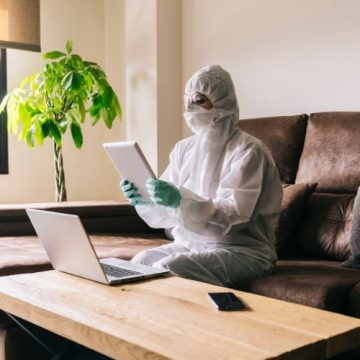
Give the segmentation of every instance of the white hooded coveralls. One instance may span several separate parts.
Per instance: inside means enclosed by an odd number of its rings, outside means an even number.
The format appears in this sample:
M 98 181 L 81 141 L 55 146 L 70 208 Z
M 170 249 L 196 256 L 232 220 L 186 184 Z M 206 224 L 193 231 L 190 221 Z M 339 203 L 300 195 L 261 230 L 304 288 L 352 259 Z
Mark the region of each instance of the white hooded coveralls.
M 194 128 L 196 134 L 177 143 L 170 155 L 170 162 L 161 179 L 173 183 L 179 188 L 182 199 L 179 207 L 175 209 L 159 205 L 136 206 L 137 212 L 148 225 L 154 228 L 172 228 L 173 243 L 141 252 L 134 257 L 132 261 L 168 269 L 179 276 L 229 287 L 239 287 L 246 281 L 270 273 L 277 259 L 274 244 L 274 232 L 278 217 L 282 195 L 282 188 L 277 170 L 271 155 L 261 141 L 235 127 L 239 117 L 239 111 L 233 83 L 229 74 L 219 66 L 207 66 L 193 75 L 187 83 L 185 90 L 185 96 L 196 91 L 206 95 L 214 106 L 212 110 L 213 120 L 206 126 Z M 191 119 L 191 110 L 183 114 L 186 120 Z M 190 110 L 191 106 L 186 103 L 186 109 Z M 188 121 L 189 126 L 193 128 L 193 123 Z

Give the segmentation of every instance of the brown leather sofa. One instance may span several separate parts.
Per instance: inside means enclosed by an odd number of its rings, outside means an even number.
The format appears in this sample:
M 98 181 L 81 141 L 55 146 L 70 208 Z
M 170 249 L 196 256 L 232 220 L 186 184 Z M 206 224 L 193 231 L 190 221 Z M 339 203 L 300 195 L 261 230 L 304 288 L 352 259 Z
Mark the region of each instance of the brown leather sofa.
M 360 183 L 360 112 L 330 112 L 321 113 L 242 120 L 239 127 L 262 140 L 269 148 L 278 167 L 281 179 L 284 184 L 317 183 L 316 190 L 310 197 L 302 217 L 298 220 L 286 245 L 279 254 L 279 260 L 273 274 L 244 285 L 242 289 L 262 295 L 350 315 L 360 318 L 360 271 L 342 267 L 341 262 L 349 256 L 349 239 L 352 217 L 352 210 L 355 193 Z M 112 256 L 129 259 L 141 250 L 168 243 L 163 231 L 151 229 L 139 218 L 132 207 L 124 203 L 108 202 L 82 202 L 59 204 L 35 204 L 34 207 L 79 214 L 100 257 Z M 0 209 L 0 276 L 50 269 L 50 265 L 28 220 L 23 205 L 3 206 Z
M 360 270 L 354 270 L 342 267 L 342 263 L 350 254 L 349 241 L 351 227 L 353 203 L 356 191 L 360 184 L 360 112 L 327 112 L 304 115 L 246 120 L 241 122 L 241 128 L 259 138 L 268 146 L 278 166 L 279 172 L 283 183 L 317 183 L 316 189 L 309 199 L 303 216 L 298 223 L 285 251 L 279 254 L 279 260 L 273 274 L 255 281 L 248 285 L 248 290 L 258 294 L 350 315 L 360 317 Z

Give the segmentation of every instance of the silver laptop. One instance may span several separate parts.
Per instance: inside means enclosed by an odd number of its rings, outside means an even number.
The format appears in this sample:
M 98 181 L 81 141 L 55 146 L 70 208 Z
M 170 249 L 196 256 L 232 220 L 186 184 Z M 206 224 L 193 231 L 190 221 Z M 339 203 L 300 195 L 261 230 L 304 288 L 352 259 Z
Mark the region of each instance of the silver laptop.
M 54 269 L 106 284 L 110 285 L 128 282 L 162 275 L 168 273 L 168 270 L 153 267 L 134 263 L 128 261 L 115 258 L 108 258 L 99 260 L 79 217 L 75 215 L 66 214 L 34 209 L 25 209 L 47 253 L 51 263 Z

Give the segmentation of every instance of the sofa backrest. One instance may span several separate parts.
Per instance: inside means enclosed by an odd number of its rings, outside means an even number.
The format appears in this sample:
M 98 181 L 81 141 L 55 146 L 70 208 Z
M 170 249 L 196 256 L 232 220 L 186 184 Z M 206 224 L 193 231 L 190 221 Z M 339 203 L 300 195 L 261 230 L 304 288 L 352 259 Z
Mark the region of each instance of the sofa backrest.
M 299 257 L 308 257 L 322 259 L 326 259 L 343 261 L 349 256 L 350 252 L 349 240 L 351 231 L 352 217 L 353 207 L 355 195 L 347 194 L 314 193 L 309 199 L 305 213 L 298 225 L 295 237 L 292 242 L 287 255 Z
M 278 168 L 282 183 L 294 183 L 299 162 L 303 147 L 306 129 L 308 115 L 304 114 L 299 115 L 271 117 L 241 120 L 237 123 L 241 129 L 263 141 L 270 151 Z
M 282 182 L 287 183 L 317 183 L 316 193 L 311 196 L 304 216 L 298 224 L 297 230 L 285 256 L 306 257 L 325 259 L 343 260 L 347 258 L 350 252 L 349 241 L 351 227 L 353 203 L 356 191 L 360 184 L 360 112 L 325 112 L 311 114 L 309 118 L 305 115 L 300 115 L 285 117 L 273 117 L 240 121 L 240 128 L 263 141 L 272 154 L 278 167 Z
M 310 182 L 318 182 L 316 193 L 310 198 L 306 214 L 299 225 L 299 231 L 296 239 L 302 251 L 307 256 L 337 260 L 345 260 L 350 254 L 349 242 L 351 230 L 353 204 L 356 191 L 360 184 L 360 112 L 326 112 L 310 114 L 302 154 L 300 160 L 295 183 Z
M 0 237 L 11 236 L 18 236 L 35 235 L 35 231 L 26 212 L 25 208 L 33 208 L 70 214 L 75 214 L 79 216 L 87 232 L 91 234 L 105 234 L 156 233 L 161 232 L 161 230 L 149 228 L 137 214 L 135 208 L 125 203 L 120 203 L 112 201 L 86 201 L 54 203 L 18 204 L 8 205 L 0 205 Z
M 296 183 L 309 182 L 317 182 L 318 184 L 316 191 L 324 193 L 355 193 L 360 183 L 360 112 L 326 112 L 311 114 L 309 118 L 303 150 L 300 161 L 296 178 Z

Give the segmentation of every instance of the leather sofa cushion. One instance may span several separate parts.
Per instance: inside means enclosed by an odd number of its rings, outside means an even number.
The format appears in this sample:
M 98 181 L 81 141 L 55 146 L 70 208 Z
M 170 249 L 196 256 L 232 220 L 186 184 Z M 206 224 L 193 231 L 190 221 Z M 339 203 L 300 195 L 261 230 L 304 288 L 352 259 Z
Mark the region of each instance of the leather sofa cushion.
M 282 116 L 240 120 L 238 124 L 241 129 L 253 136 L 261 140 L 267 146 L 271 153 L 278 168 L 282 183 L 294 183 L 297 169 L 304 141 L 307 122 L 307 114 L 302 114 L 293 116 Z
M 275 231 L 276 241 L 275 246 L 278 256 L 288 246 L 288 242 L 293 238 L 299 221 L 302 217 L 306 208 L 307 202 L 310 196 L 313 192 L 316 186 L 315 182 L 310 184 L 287 184 L 283 185 L 283 196 L 278 224 Z
M 340 263 L 335 261 L 287 260 L 279 260 L 275 268 L 273 274 L 256 280 L 251 282 L 247 289 L 257 294 L 314 307 L 342 313 L 348 313 L 348 296 L 350 291 L 356 284 L 360 282 L 360 271 L 356 270 L 343 268 Z
M 304 146 L 299 165 L 299 167 L 296 177 L 296 182 L 318 182 L 317 192 L 346 193 L 355 193 L 360 183 L 360 112 L 327 112 L 311 114 L 308 123 Z
M 346 194 L 323 194 L 313 193 L 308 202 L 306 212 L 299 224 L 294 242 L 289 244 L 293 247 L 289 253 L 298 256 L 304 256 L 321 259 L 327 259 L 343 261 L 350 255 L 350 243 L 349 243 L 351 231 L 354 195 Z
M 52 268 L 48 258 L 39 240 L 36 236 L 26 236 L 24 237 L 4 237 L 0 238 L 0 276 L 48 270 Z M 120 236 L 89 235 L 97 254 L 100 258 L 109 257 L 116 257 L 128 260 L 132 258 L 134 255 L 143 250 L 159 246 L 170 242 L 161 236 L 153 234 L 139 235 L 132 234 Z
M 349 241 L 350 253 L 351 251 L 350 257 L 343 264 L 343 266 L 360 269 L 360 186 L 355 197 L 354 202 L 352 218 L 352 226 Z

